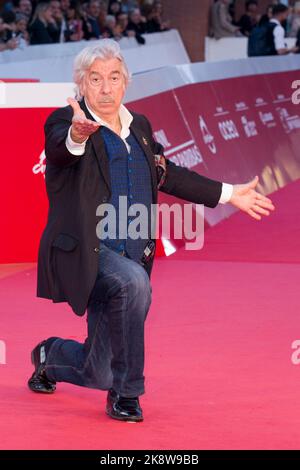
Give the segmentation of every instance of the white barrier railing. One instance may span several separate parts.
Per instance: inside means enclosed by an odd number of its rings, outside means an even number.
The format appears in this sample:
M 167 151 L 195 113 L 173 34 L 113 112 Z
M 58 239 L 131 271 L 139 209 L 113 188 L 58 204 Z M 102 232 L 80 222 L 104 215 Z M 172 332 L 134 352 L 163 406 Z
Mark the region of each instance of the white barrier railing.
M 213 38 L 207 37 L 205 39 L 205 60 L 209 62 L 212 61 L 247 58 L 247 46 L 248 40 L 246 37 L 228 38 L 222 38 L 218 40 Z M 289 48 L 295 45 L 295 38 L 286 38 L 285 42 Z
M 138 100 L 189 84 L 229 78 L 296 70 L 300 70 L 300 57 L 296 54 L 290 54 L 286 56 L 277 56 L 223 61 L 225 62 L 196 63 L 167 67 L 135 75 L 126 92 L 125 103 Z M 58 79 L 56 83 L 0 83 L 0 108 L 27 108 L 58 107 L 66 105 L 66 97 L 74 95 L 74 85 L 72 81 L 58 83 Z
M 176 164 L 183 166 L 215 179 L 233 184 L 248 181 L 256 175 L 260 177 L 259 190 L 267 195 L 300 177 L 300 159 L 298 150 L 300 143 L 300 112 L 292 97 L 297 90 L 291 85 L 299 81 L 299 55 L 291 55 L 283 57 L 256 58 L 168 67 L 135 75 L 126 95 L 126 101 L 130 110 L 144 114 L 149 118 L 156 138 L 165 148 L 166 156 Z M 3 242 L 0 248 L 0 259 L 4 262 L 26 262 L 35 260 L 41 231 L 44 226 L 47 209 L 44 184 L 45 168 L 44 135 L 43 128 L 46 118 L 53 109 L 67 104 L 66 97 L 72 96 L 74 85 L 70 83 L 3 83 L 0 88 L 1 104 L 0 122 L 3 137 L 1 150 L 4 157 L 0 177 L 0 186 L 3 190 L 3 200 L 2 214 L 9 230 L 3 231 Z M 210 225 L 214 225 L 235 211 L 231 205 L 219 205 L 216 209 L 205 209 L 205 220 Z M 16 190 L 21 197 L 21 211 L 17 205 Z M 166 202 L 167 194 L 160 194 L 161 201 Z M 22 226 L 22 244 L 19 243 L 19 232 Z M 172 240 L 172 246 L 177 246 L 176 240 Z M 11 138 L 13 134 L 18 138 Z
M 29 46 L 22 50 L 6 51 L 0 53 L 0 78 L 33 78 L 38 79 L 43 82 L 67 82 L 72 80 L 72 65 L 74 57 L 80 50 L 88 45 L 92 45 L 97 43 L 97 41 L 80 41 L 80 42 L 56 44 Z M 120 41 L 120 45 L 128 65 L 132 73 L 139 73 L 145 71 L 170 65 L 189 63 L 190 61 L 180 36 L 177 30 L 172 30 L 161 33 L 157 33 L 145 35 L 146 45 L 139 45 L 134 38 L 124 38 Z

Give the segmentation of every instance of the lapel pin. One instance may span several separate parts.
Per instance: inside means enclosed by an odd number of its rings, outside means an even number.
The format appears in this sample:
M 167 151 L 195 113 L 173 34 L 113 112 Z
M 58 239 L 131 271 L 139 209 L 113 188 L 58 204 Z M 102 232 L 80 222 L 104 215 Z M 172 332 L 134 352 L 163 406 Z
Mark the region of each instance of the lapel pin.
M 143 139 L 143 143 L 146 145 L 148 145 L 148 142 L 146 138 L 145 137 L 141 138 Z

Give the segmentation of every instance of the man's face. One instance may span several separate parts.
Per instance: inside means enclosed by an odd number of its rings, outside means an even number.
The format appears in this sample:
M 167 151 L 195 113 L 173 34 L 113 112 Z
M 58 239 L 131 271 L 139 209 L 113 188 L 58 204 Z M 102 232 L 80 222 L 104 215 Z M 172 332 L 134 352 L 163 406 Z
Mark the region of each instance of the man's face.
M 134 24 L 138 24 L 141 20 L 141 14 L 139 9 L 135 9 L 135 11 L 134 9 L 130 15 L 130 19 Z
M 118 22 L 121 26 L 123 29 L 127 29 L 126 28 L 128 24 L 128 16 L 129 15 L 121 13 L 123 14 L 119 15 L 118 16 Z
M 157 1 L 154 5 L 154 8 L 157 14 L 160 15 L 161 15 L 163 10 L 162 3 L 158 2 Z
M 282 13 L 278 16 L 278 19 L 282 25 L 283 24 L 286 23 L 287 19 L 289 15 L 289 10 L 286 11 Z
M 24 14 L 28 16 L 30 16 L 32 11 L 32 5 L 30 1 L 31 0 L 21 0 L 19 4 L 19 11 Z
M 23 32 L 25 32 L 27 28 L 27 25 L 28 23 L 26 19 L 19 19 L 21 20 L 17 21 L 16 26 L 17 24 L 17 30 Z
M 69 7 L 70 7 L 70 0 L 61 0 L 60 4 L 61 6 L 62 11 L 66 12 Z
M 258 9 L 257 5 L 255 4 L 250 4 L 248 8 L 248 12 L 250 16 L 255 17 L 257 15 Z
M 92 17 L 97 18 L 99 16 L 100 12 L 100 3 L 97 1 L 92 1 L 89 5 L 89 13 Z
M 105 120 L 105 118 L 115 117 L 117 115 L 125 93 L 126 87 L 125 78 L 120 60 L 114 58 L 106 60 L 96 59 L 86 73 L 81 86 L 81 93 L 85 98 L 89 106 L 97 115 Z
M 61 16 L 61 11 L 60 2 L 57 0 L 52 0 L 50 3 L 52 11 L 54 18 L 60 18 Z
M 116 1 L 117 2 L 113 2 L 110 7 L 111 11 L 115 14 L 119 12 L 120 10 L 120 4 Z

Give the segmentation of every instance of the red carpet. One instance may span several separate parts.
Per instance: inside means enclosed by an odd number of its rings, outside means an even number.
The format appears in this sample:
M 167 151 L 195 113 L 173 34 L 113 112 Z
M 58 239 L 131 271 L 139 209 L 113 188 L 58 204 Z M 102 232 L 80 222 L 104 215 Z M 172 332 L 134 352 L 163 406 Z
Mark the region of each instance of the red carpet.
M 55 335 L 83 340 L 85 332 L 85 319 L 78 319 L 66 305 L 35 299 L 36 269 L 28 266 L 18 271 L 3 267 L 1 285 L 1 312 L 0 339 L 5 340 L 7 348 L 7 365 L 0 365 L 1 449 L 277 449 L 298 449 L 300 441 L 300 402 L 298 398 L 300 385 L 300 367 L 291 363 L 291 343 L 300 337 L 300 299 L 299 290 L 300 268 L 300 185 L 298 181 L 272 195 L 277 211 L 268 219 L 256 223 L 241 212 L 206 232 L 205 247 L 201 252 L 179 252 L 168 260 L 157 259 L 152 279 L 154 298 L 147 322 L 146 341 L 146 394 L 140 398 L 146 421 L 136 424 L 114 422 L 104 414 L 106 392 L 85 389 L 67 384 L 59 384 L 55 396 L 39 396 L 27 390 L 26 381 L 32 369 L 29 359 L 30 348 L 42 338 Z

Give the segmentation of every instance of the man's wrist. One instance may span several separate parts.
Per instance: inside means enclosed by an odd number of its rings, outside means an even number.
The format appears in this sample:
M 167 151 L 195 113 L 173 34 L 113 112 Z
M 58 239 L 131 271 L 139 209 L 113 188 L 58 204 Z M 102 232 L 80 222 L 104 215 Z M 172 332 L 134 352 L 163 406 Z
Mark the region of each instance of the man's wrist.
M 79 135 L 75 133 L 74 132 L 73 128 L 71 125 L 70 132 L 70 137 L 73 142 L 77 144 L 81 144 L 85 143 L 88 138 L 85 136 Z
M 67 137 L 65 143 L 68 151 L 73 155 L 77 156 L 81 156 L 85 154 L 86 141 L 82 142 L 83 143 L 78 143 L 73 140 L 71 136 L 71 126 L 70 126 Z

